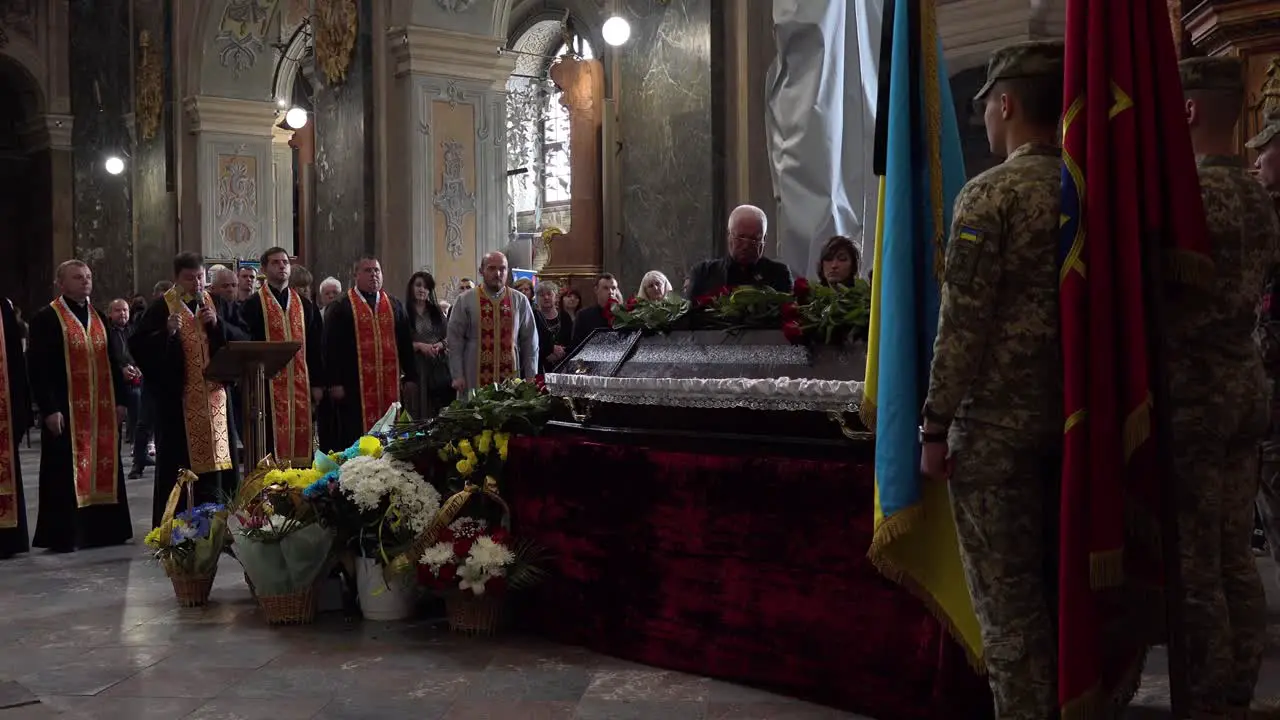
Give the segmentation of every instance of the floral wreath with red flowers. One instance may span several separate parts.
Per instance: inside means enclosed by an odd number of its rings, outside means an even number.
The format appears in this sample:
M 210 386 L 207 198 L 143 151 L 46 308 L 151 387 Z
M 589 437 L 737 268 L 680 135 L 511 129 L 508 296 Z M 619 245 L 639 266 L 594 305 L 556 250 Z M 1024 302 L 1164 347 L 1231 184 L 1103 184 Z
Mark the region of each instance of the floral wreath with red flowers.
M 440 589 L 453 589 L 478 595 L 503 593 L 510 589 L 520 589 L 540 580 L 543 572 L 537 562 L 537 552 L 530 543 L 515 543 L 506 529 L 502 527 L 491 528 L 486 520 L 469 517 L 460 517 L 439 531 L 436 543 L 427 548 L 419 559 L 420 579 Z

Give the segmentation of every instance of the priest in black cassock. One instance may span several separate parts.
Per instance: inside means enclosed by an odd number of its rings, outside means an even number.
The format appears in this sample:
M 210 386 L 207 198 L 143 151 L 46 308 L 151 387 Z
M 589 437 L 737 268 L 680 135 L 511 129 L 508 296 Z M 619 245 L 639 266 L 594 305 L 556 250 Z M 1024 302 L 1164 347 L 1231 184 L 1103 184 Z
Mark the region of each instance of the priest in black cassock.
M 222 383 L 206 380 L 203 375 L 211 357 L 230 340 L 248 340 L 247 332 L 230 320 L 230 309 L 206 292 L 204 260 L 198 253 L 178 253 L 173 262 L 174 286 L 150 304 L 129 345 L 155 398 L 156 440 L 157 449 L 153 503 L 153 524 L 158 525 L 180 469 L 189 469 L 199 477 L 195 489 L 196 503 L 220 501 L 235 492 L 237 483 L 228 413 L 228 390 Z M 178 505 L 180 510 L 186 507 L 185 494 Z
M 411 327 L 403 305 L 382 290 L 383 276 L 378 258 L 365 255 L 354 265 L 355 287 L 330 306 L 325 315 L 324 331 L 325 378 L 329 385 L 329 397 L 336 409 L 336 426 L 331 436 L 321 438 L 321 451 L 345 450 L 386 413 L 392 403 L 399 401 L 402 380 L 407 397 L 417 393 L 417 374 L 413 356 Z
M 0 402 L 0 559 L 6 559 L 29 550 L 29 538 L 20 462 L 18 451 L 21 439 L 31 425 L 30 401 L 21 331 L 12 303 L 3 298 L 0 302 Z
M 120 429 L 127 416 L 124 397 L 127 390 L 105 316 L 91 305 L 92 272 L 84 262 L 69 259 L 57 268 L 56 280 L 60 294 L 52 303 L 37 310 L 29 321 L 29 370 L 32 392 L 42 418 L 38 516 L 33 545 L 57 552 L 119 544 L 133 537 L 120 452 Z
M 241 306 L 240 315 L 253 341 L 299 341 L 303 346 L 284 369 L 268 382 L 266 403 L 268 420 L 267 449 L 278 460 L 289 461 L 293 467 L 311 467 L 314 452 L 312 407 L 321 400 L 324 385 L 321 372 L 323 324 L 313 303 L 289 286 L 292 269 L 289 253 L 282 248 L 272 247 L 260 257 L 260 267 L 267 279 Z

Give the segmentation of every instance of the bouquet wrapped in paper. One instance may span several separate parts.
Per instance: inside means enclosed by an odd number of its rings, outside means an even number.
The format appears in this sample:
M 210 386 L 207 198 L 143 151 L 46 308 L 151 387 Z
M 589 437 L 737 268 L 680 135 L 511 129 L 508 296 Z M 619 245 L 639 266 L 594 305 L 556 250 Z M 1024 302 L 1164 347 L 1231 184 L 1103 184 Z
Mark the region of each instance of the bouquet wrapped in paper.
M 200 606 L 207 602 L 221 554 L 229 539 L 227 528 L 227 508 L 222 504 L 208 503 L 197 506 L 193 505 L 193 487 L 197 478 L 193 473 L 183 470 L 170 496 L 160 525 L 147 534 L 144 542 L 164 568 L 171 580 L 178 600 L 183 606 Z M 175 512 L 183 491 L 188 495 L 187 511 Z
M 332 560 L 335 532 L 319 523 L 315 510 L 305 498 L 302 491 L 316 480 L 314 469 L 300 470 L 273 467 L 269 457 L 243 483 L 227 521 L 237 554 L 270 623 L 308 622 L 314 618 L 314 587 Z

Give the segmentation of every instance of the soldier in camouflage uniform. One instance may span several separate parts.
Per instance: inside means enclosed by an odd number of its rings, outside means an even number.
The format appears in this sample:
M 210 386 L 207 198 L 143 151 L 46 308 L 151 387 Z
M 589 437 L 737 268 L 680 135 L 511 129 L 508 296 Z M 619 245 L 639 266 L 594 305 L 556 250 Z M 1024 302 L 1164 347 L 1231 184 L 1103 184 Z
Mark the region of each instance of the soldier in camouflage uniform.
M 1246 717 L 1260 668 L 1265 632 L 1265 596 L 1251 550 L 1255 499 L 1258 493 L 1257 447 L 1267 428 L 1266 378 L 1252 334 L 1256 307 L 1267 271 L 1280 253 L 1280 228 L 1268 197 L 1235 152 L 1234 137 L 1244 93 L 1242 68 L 1237 58 L 1190 58 L 1179 63 L 1215 266 L 1208 294 L 1182 293 L 1169 295 L 1168 355 L 1180 552 L 1184 597 L 1183 608 L 1192 717 Z
M 1280 381 L 1280 324 L 1280 265 L 1272 265 L 1258 310 L 1254 337 L 1259 346 L 1270 386 L 1271 420 L 1268 434 L 1260 446 L 1260 487 L 1258 506 L 1262 527 L 1272 558 L 1280 564 Z M 1268 114 L 1266 124 L 1259 134 L 1245 144 L 1259 153 L 1255 165 L 1259 181 L 1273 197 L 1280 192 L 1280 139 L 1280 114 Z
M 1061 154 L 1057 143 L 1063 83 L 1063 44 L 1054 40 L 1018 43 L 995 51 L 988 64 L 986 81 L 974 101 L 982 107 L 991 149 L 1005 161 L 969 181 L 957 198 L 945 262 L 939 322 L 921 431 L 923 473 L 936 479 L 945 476 L 948 453 L 951 464 L 950 493 L 967 582 L 982 635 L 984 658 L 999 720 L 1043 720 L 1057 715 L 1055 607 L 1047 568 L 1056 547 L 1057 481 L 1060 472 L 1062 402 L 1057 259 L 1059 232 Z

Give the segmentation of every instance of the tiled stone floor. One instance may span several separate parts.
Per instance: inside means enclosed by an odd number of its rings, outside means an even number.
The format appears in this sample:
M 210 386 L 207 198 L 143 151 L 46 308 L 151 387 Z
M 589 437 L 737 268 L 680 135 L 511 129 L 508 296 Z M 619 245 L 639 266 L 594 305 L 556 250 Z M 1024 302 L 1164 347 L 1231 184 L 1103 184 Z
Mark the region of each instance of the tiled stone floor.
M 175 609 L 170 586 L 160 569 L 148 560 L 139 542 L 148 530 L 152 474 L 127 484 L 136 540 L 128 546 L 58 555 L 38 551 L 0 565 L 0 720 L 63 718 L 114 720 L 291 720 L 295 719 L 536 720 L 833 720 L 857 716 L 718 681 L 659 670 L 529 638 L 478 640 L 454 637 L 429 622 L 407 624 L 347 623 L 332 614 L 311 627 L 270 629 L 262 622 L 235 562 L 225 558 L 209 609 Z M 1168 684 L 1161 650 L 1153 655 L 1133 716 L 1166 716 Z M 34 525 L 38 448 L 21 450 L 30 517 Z M 1280 652 L 1271 652 L 1259 697 L 1280 695 Z M 1273 611 L 1280 607 L 1271 569 L 1266 569 Z

